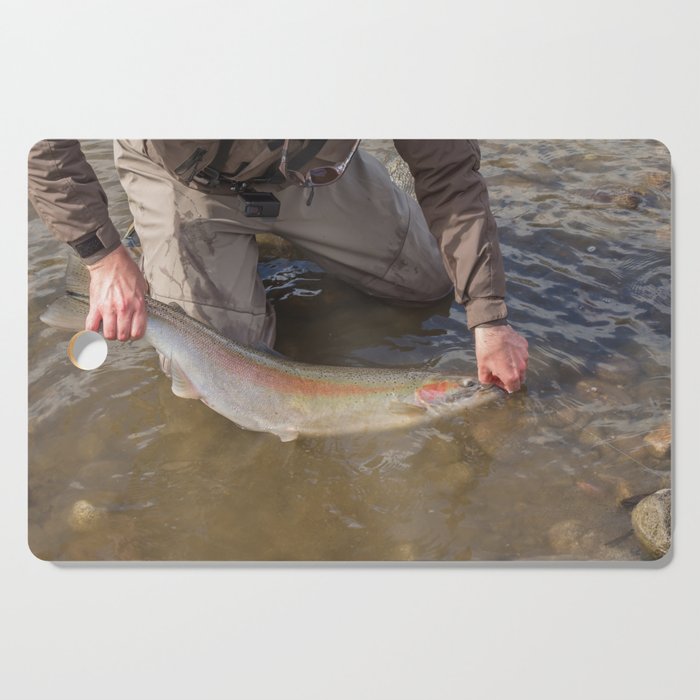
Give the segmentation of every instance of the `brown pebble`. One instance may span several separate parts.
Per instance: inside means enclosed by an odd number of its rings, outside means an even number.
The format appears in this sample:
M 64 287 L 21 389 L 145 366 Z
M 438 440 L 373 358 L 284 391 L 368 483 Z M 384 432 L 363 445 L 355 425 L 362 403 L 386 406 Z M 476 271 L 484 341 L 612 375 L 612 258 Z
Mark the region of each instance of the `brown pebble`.
M 670 224 L 659 226 L 659 227 L 656 231 L 656 236 L 658 240 L 665 241 L 670 241 L 672 233 L 672 229 Z
M 632 496 L 631 486 L 627 480 L 621 477 L 610 474 L 604 473 L 597 473 L 598 478 L 603 482 L 610 485 L 614 488 L 616 502 L 619 506 L 624 501 Z
M 615 487 L 615 494 L 616 502 L 619 504 L 625 499 L 630 497 L 632 492 L 629 484 L 625 479 L 620 479 Z
M 645 174 L 644 183 L 648 187 L 665 189 L 669 187 L 671 179 L 670 171 L 650 171 Z
M 471 433 L 471 437 L 480 449 L 487 454 L 491 454 L 496 450 L 498 445 L 502 442 L 503 434 L 501 428 L 489 421 L 481 421 L 472 427 Z
M 286 240 L 274 234 L 268 233 L 259 233 L 255 235 L 259 250 L 259 255 L 261 259 L 278 258 L 294 258 L 294 246 Z
M 404 561 L 416 561 L 416 553 L 413 544 L 409 542 L 398 544 L 390 558 L 391 560 Z
M 586 481 L 580 480 L 576 482 L 577 488 L 588 495 L 593 496 L 599 496 L 604 493 L 603 489 L 596 485 Z
M 556 524 L 549 529 L 548 536 L 549 542 L 552 549 L 556 554 L 561 554 L 568 555 L 574 558 L 588 558 L 594 550 L 597 544 L 595 534 L 587 530 L 579 520 L 566 520 Z
M 624 192 L 615 195 L 613 198 L 613 204 L 621 208 L 629 210 L 636 210 L 643 200 L 642 196 L 636 192 Z
M 670 453 L 671 447 L 671 426 L 669 423 L 658 428 L 647 434 L 644 438 L 644 442 L 648 447 L 649 451 L 655 456 L 659 458 L 667 457 Z
M 465 462 L 456 462 L 440 468 L 435 480 L 442 488 L 451 492 L 463 489 L 471 485 L 475 479 L 475 473 L 473 468 Z
M 639 205 L 643 200 L 641 193 L 632 190 L 624 189 L 612 189 L 608 190 L 598 189 L 592 195 L 592 199 L 597 202 L 608 204 L 621 208 L 631 210 L 637 209 Z
M 659 484 L 659 490 L 671 488 L 671 476 L 669 475 L 664 475 L 660 477 Z
M 85 500 L 79 500 L 74 503 L 69 514 L 68 519 L 69 524 L 73 530 L 80 532 L 84 532 L 91 529 L 103 518 L 104 511 L 96 507 L 92 504 Z
M 595 382 L 587 379 L 582 379 L 576 384 L 575 389 L 576 394 L 584 398 L 596 398 L 599 391 L 599 389 Z
M 590 414 L 584 412 L 576 407 L 568 406 L 552 412 L 546 418 L 547 424 L 556 427 L 570 427 L 576 429 L 581 429 L 591 422 L 591 418 Z
M 578 439 L 579 444 L 588 447 L 598 446 L 605 442 L 605 438 L 599 428 L 592 427 L 583 429 L 580 431 Z

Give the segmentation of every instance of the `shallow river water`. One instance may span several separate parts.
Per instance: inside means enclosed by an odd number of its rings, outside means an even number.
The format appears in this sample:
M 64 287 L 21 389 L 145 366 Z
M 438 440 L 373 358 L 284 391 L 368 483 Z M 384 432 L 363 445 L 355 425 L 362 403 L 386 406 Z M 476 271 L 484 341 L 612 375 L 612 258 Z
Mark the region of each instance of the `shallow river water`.
M 43 326 L 38 314 L 63 291 L 65 247 L 53 240 L 30 207 L 29 234 L 29 545 L 38 557 L 57 560 L 640 560 L 647 558 L 631 531 L 630 512 L 620 501 L 670 485 L 671 357 L 671 176 L 668 152 L 653 141 L 482 141 L 482 173 L 486 176 L 505 260 L 510 321 L 530 342 L 530 363 L 526 388 L 463 417 L 446 419 L 408 432 L 280 442 L 275 436 L 242 430 L 201 403 L 177 398 L 147 343 L 112 344 L 102 368 L 86 373 L 73 367 L 65 355 L 70 333 Z M 260 273 L 278 313 L 278 351 L 310 363 L 381 366 L 428 366 L 475 374 L 474 350 L 461 307 L 448 301 L 427 309 L 396 308 L 362 296 L 282 245 L 261 246 Z M 84 142 L 84 149 L 108 194 L 113 222 L 124 232 L 130 221 L 128 206 L 114 169 L 111 142 Z M 397 157 L 389 141 L 373 141 L 363 145 L 394 169 Z

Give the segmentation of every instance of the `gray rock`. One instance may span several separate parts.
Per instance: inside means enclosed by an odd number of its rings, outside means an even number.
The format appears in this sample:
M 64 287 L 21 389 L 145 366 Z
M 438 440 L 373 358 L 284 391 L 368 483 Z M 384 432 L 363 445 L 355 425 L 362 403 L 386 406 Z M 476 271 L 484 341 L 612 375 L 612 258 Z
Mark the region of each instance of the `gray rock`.
M 646 497 L 639 502 L 632 512 L 632 523 L 634 531 L 639 541 L 646 551 L 655 558 L 660 558 L 668 552 L 671 544 L 671 489 L 662 489 Z

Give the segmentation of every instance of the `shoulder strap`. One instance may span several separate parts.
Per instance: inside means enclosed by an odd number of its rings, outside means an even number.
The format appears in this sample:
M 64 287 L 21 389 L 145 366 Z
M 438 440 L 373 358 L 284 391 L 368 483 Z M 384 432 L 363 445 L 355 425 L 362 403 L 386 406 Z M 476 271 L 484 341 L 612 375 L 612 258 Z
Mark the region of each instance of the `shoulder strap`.
M 327 140 L 310 140 L 306 146 L 293 156 L 288 159 L 287 165 L 287 169 L 296 171 L 301 167 L 313 159 L 323 147 L 326 144 Z
M 212 161 L 209 166 L 218 172 L 221 172 L 229 156 L 232 147 L 236 140 L 221 140 L 213 160 Z

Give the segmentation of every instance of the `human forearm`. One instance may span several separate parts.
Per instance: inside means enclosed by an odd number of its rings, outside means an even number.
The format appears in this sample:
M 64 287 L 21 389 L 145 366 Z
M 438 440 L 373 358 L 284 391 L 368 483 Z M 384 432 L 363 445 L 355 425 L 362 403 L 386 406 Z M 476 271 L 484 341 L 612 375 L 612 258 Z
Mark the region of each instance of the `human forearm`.
M 84 157 L 77 140 L 45 140 L 36 143 L 30 151 L 28 161 L 29 187 L 29 197 L 38 214 L 55 237 L 87 253 L 82 256 L 86 263 L 93 264 L 117 248 L 120 243 L 120 236 L 108 216 L 107 198 L 92 168 Z M 79 245 L 87 242 L 85 248 Z
M 468 326 L 472 329 L 480 324 L 505 318 L 507 314 L 505 302 L 505 280 L 495 221 L 490 210 L 486 185 L 479 172 L 480 158 L 478 145 L 475 141 L 417 140 L 396 140 L 395 146 L 410 168 L 415 180 L 416 195 L 431 231 L 438 239 L 447 271 L 454 283 L 456 300 L 465 305 Z

